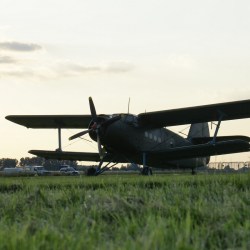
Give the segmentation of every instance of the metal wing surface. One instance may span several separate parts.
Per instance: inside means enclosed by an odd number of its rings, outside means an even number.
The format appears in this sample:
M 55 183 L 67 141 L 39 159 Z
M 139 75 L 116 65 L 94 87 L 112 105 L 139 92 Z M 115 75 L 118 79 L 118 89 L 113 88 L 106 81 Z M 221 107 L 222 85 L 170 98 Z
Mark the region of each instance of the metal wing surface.
M 91 161 L 98 162 L 100 161 L 100 157 L 98 153 L 86 152 L 78 152 L 62 151 L 58 151 L 38 150 L 30 150 L 29 153 L 30 153 L 37 156 L 42 157 L 46 159 L 68 160 L 83 161 Z M 106 156 L 104 162 L 109 162 L 124 163 L 128 161 L 122 157 L 116 156 L 114 159 L 111 154 L 110 156 Z
M 59 151 L 40 150 L 31 150 L 28 152 L 34 155 L 48 159 L 68 160 L 72 160 L 89 161 L 93 161 L 98 162 L 100 159 L 100 157 L 98 153 L 94 153 L 90 152 L 86 153 L 87 152 L 77 152 Z
M 250 137 L 239 135 L 233 135 L 231 136 L 217 136 L 216 138 L 216 142 L 227 141 L 238 140 L 242 140 L 248 142 L 250 142 Z M 213 139 L 213 137 L 195 137 L 191 138 L 192 145 L 193 144 L 199 144 L 208 143 L 212 141 Z
M 250 151 L 250 146 L 248 141 L 240 140 L 232 140 L 230 141 L 226 141 L 218 142 L 215 144 L 208 143 L 204 144 L 195 145 L 173 148 L 162 151 L 152 152 L 147 152 L 147 161 L 150 165 L 154 165 L 161 162 L 184 159 L 189 158 L 204 157 L 208 156 L 226 154 L 244 152 Z M 90 161 L 100 162 L 100 157 L 98 153 L 86 152 L 51 151 L 39 150 L 31 150 L 28 152 L 37 156 L 46 158 L 47 159 L 69 160 Z M 106 162 L 126 163 L 131 162 L 121 155 L 114 157 L 111 155 L 104 158 Z M 142 164 L 142 158 L 140 154 L 133 154 L 132 157 L 136 163 Z
M 183 108 L 168 110 L 145 113 L 138 114 L 138 121 L 140 126 L 145 126 L 157 128 L 168 126 L 182 125 L 186 124 L 206 122 L 213 121 L 218 121 L 221 117 L 221 120 L 232 120 L 237 119 L 250 118 L 250 99 L 246 100 L 231 102 L 221 103 L 208 105 L 198 106 Z
M 50 128 L 66 128 L 70 129 L 87 128 L 91 120 L 91 115 L 9 115 L 11 116 L 6 116 L 6 119 L 13 122 L 26 127 L 29 128 L 41 129 Z
M 203 157 L 216 155 L 227 154 L 233 153 L 246 152 L 250 151 L 250 145 L 248 141 L 240 140 L 233 140 L 229 141 L 226 141 L 218 142 L 215 144 L 209 143 L 196 145 L 186 146 L 174 148 L 159 152 L 148 152 L 147 156 L 147 160 L 151 161 L 164 159 L 165 160 L 175 160 L 189 158 Z

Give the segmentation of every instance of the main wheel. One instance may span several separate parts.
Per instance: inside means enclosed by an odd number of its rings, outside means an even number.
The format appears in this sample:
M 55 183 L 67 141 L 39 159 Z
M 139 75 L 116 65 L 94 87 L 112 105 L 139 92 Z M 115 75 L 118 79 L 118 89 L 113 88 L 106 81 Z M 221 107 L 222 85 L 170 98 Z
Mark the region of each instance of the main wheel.
M 96 174 L 96 169 L 93 167 L 89 168 L 88 168 L 86 172 L 86 175 L 89 176 L 95 176 Z
M 148 175 L 146 176 L 152 175 L 152 169 L 149 167 L 144 167 L 141 172 L 142 175 Z

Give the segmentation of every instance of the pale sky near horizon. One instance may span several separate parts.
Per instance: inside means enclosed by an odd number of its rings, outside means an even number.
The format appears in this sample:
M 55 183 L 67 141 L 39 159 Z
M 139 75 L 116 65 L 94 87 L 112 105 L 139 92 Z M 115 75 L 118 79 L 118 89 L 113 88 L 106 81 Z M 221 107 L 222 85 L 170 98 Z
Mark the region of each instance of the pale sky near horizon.
M 250 2 L 246 0 L 230 1 L 214 0 L 208 1 L 128 0 L 124 1 L 118 0 L 69 0 L 45 0 L 41 1 L 29 0 L 16 1 L 12 0 L 2 0 L 0 11 L 0 104 L 1 108 L 0 125 L 0 158 L 18 158 L 27 156 L 32 157 L 27 151 L 31 149 L 57 149 L 57 130 L 34 130 L 25 128 L 5 120 L 4 116 L 18 114 L 89 114 L 88 97 L 92 95 L 98 113 L 112 113 L 127 112 L 128 99 L 131 98 L 130 112 L 136 114 L 147 111 L 162 110 L 246 99 L 250 99 Z M 234 135 L 238 134 L 250 136 L 250 119 L 223 122 L 218 135 Z M 78 131 L 64 130 L 63 135 L 63 149 L 75 151 L 97 151 L 96 142 L 91 143 L 80 140 L 70 145 L 67 138 Z M 250 153 L 244 153 L 213 157 L 216 161 L 250 161 Z M 182 128 L 173 128 L 175 132 Z

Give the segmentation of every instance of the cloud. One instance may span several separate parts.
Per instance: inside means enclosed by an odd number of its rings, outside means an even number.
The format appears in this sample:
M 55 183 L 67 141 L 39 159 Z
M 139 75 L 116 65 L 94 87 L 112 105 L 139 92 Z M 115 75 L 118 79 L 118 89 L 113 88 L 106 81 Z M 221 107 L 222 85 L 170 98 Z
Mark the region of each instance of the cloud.
M 116 62 L 113 62 L 109 64 L 108 65 L 105 69 L 105 71 L 115 73 L 125 73 L 130 71 L 134 69 L 134 65 L 131 64 L 131 63 L 120 61 Z
M 40 45 L 32 43 L 24 43 L 16 42 L 12 41 L 14 42 L 1 42 L 0 45 L 0 49 L 13 51 L 26 52 L 30 52 L 38 50 L 40 50 L 43 48 Z
M 65 63 L 58 63 L 57 67 L 57 71 L 65 76 L 78 75 L 80 75 L 90 73 L 125 73 L 130 71 L 134 69 L 134 65 L 130 64 L 132 63 L 118 61 L 120 62 L 114 62 L 102 65 L 103 66 L 97 65 L 90 65 L 92 66 L 85 65 L 78 63 L 67 62 Z
M 101 67 L 97 66 L 88 66 L 80 64 L 68 62 L 64 63 L 59 63 L 57 66 L 57 67 L 59 70 L 60 71 L 64 71 L 65 73 L 69 73 L 78 74 L 92 72 L 97 72 L 101 71 Z
M 16 63 L 17 61 L 13 58 L 9 56 L 0 56 L 0 64 L 7 64 Z
M 9 77 L 14 78 L 12 77 L 16 78 L 14 77 L 21 78 L 31 78 L 35 76 L 34 72 L 26 70 L 27 71 L 23 70 L 14 70 L 12 71 L 0 71 L 0 78 Z
M 53 79 L 53 80 L 58 79 L 74 77 L 83 77 L 87 75 L 91 75 L 116 74 L 123 74 L 128 72 L 134 69 L 134 67 L 131 63 L 119 61 L 110 63 L 104 63 L 90 65 L 76 62 L 66 61 L 55 61 L 46 59 L 46 60 L 41 59 L 41 62 L 38 58 L 34 59 L 30 58 L 25 59 L 22 55 L 21 59 L 20 56 L 16 59 L 10 56 L 6 55 L 2 55 L 0 58 L 0 64 L 6 67 L 1 67 L 0 72 L 0 79 L 7 78 L 11 79 L 15 78 L 22 79 L 46 80 Z M 11 67 L 8 67 L 8 64 L 11 64 Z
M 170 69 L 174 69 L 193 70 L 195 68 L 196 64 L 194 58 L 188 55 L 181 55 L 171 54 L 166 60 L 167 67 L 172 68 Z
M 57 59 L 51 55 L 38 44 L 30 42 L 8 41 L 2 41 L 0 44 L 0 79 L 6 78 L 31 79 L 37 80 L 52 79 L 59 79 L 73 77 L 83 77 L 89 75 L 95 75 L 93 76 L 108 74 L 124 74 L 134 69 L 134 65 L 129 62 L 119 60 L 111 62 L 102 62 L 86 63 Z M 31 52 L 38 51 L 41 50 L 45 53 L 39 53 L 39 57 L 33 53 L 15 53 L 18 52 Z
M 241 89 L 240 88 L 236 88 L 229 93 L 229 97 L 234 100 L 238 100 L 249 99 L 250 93 L 250 89 L 249 87 L 247 88 L 245 87 Z

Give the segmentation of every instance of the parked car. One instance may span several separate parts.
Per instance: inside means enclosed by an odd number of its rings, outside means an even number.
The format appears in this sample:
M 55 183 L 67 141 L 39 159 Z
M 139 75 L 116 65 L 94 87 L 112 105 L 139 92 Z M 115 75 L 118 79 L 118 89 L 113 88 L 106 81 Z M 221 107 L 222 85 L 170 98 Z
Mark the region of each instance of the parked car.
M 79 175 L 79 171 L 76 170 L 72 167 L 65 165 L 67 166 L 63 166 L 60 168 L 60 172 L 63 174 L 68 175 Z
M 43 175 L 49 175 L 50 173 L 51 172 L 47 170 L 42 166 L 25 166 L 24 169 L 25 172 L 29 173 L 33 173 L 40 176 Z
M 6 175 L 15 175 L 22 174 L 24 170 L 23 169 L 19 167 L 14 167 L 16 168 L 4 168 L 3 172 L 5 176 Z

